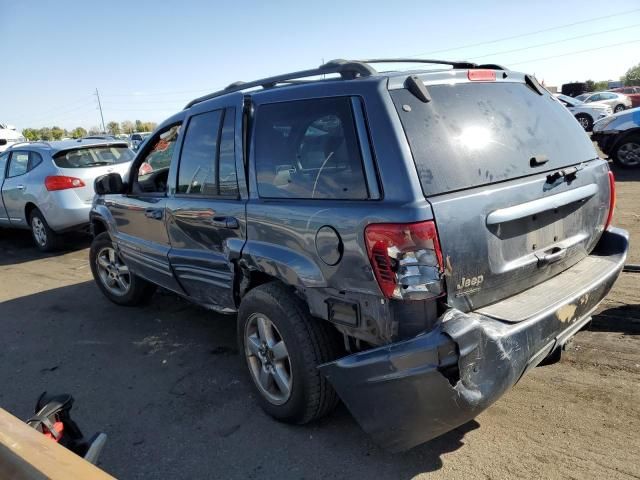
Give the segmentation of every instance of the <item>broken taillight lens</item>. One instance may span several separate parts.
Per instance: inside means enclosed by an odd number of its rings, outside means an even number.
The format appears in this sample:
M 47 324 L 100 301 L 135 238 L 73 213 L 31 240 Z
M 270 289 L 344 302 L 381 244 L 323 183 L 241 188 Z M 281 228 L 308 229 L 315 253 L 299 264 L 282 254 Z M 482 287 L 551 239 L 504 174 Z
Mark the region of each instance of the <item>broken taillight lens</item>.
M 369 224 L 365 230 L 365 239 L 368 255 L 377 281 L 385 297 L 392 299 L 422 300 L 438 297 L 445 293 L 442 278 L 443 268 L 442 253 L 440 247 L 436 227 L 433 221 L 424 222 L 405 224 Z
M 609 171 L 608 173 L 610 190 L 609 205 L 609 209 L 607 218 L 605 223 L 604 230 L 607 230 L 611 224 L 615 208 L 616 200 L 615 178 L 613 172 Z

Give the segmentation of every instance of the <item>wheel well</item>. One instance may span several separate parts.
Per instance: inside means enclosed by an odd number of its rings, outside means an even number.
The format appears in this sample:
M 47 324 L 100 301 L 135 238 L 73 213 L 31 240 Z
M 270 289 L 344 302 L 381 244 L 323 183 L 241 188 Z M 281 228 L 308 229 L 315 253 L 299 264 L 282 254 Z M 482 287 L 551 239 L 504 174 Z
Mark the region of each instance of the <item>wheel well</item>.
M 91 223 L 91 228 L 92 234 L 94 237 L 102 233 L 107 231 L 107 228 L 105 223 L 101 220 L 96 218 L 92 218 Z
M 612 147 L 611 150 L 612 152 L 620 146 L 628 137 L 633 136 L 640 135 L 640 128 L 633 128 L 635 129 L 630 129 L 619 135 Z
M 28 202 L 25 206 L 25 219 L 28 225 L 30 222 L 30 218 L 31 214 L 34 209 L 38 209 L 36 205 L 30 202 Z

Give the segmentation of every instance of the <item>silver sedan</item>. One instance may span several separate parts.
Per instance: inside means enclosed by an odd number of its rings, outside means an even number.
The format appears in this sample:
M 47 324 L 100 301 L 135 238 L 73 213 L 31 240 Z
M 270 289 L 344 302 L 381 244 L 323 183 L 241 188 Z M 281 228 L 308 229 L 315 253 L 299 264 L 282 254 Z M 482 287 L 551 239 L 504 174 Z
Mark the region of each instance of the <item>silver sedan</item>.
M 31 229 L 35 243 L 43 252 L 57 248 L 60 233 L 72 230 L 80 230 L 87 227 L 94 194 L 94 180 L 99 176 L 113 171 L 125 176 L 135 155 L 125 142 L 104 140 L 82 140 L 24 143 L 14 145 L 0 155 L 0 227 Z

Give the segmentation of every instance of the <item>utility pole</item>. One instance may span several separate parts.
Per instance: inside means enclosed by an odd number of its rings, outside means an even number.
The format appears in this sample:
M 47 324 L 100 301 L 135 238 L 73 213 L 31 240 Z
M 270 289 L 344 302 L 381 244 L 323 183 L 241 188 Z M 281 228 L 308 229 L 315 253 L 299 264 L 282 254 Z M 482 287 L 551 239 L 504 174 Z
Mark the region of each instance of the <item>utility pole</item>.
M 103 130 L 103 134 L 104 132 L 106 135 L 106 130 L 104 120 L 101 104 L 98 90 L 96 87 L 96 95 L 100 112 Z

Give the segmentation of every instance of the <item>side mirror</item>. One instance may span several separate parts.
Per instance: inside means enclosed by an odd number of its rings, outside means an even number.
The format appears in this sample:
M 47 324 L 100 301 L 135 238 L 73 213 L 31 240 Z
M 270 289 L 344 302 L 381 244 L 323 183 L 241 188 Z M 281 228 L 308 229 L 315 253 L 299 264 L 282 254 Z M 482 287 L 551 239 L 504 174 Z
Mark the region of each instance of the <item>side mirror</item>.
M 8 143 L 7 139 L 0 139 L 0 146 L 8 145 L 6 144 Z
M 99 195 L 112 194 L 119 194 L 124 193 L 124 183 L 120 174 L 116 173 L 110 173 L 97 177 L 94 182 L 94 187 L 95 193 Z

